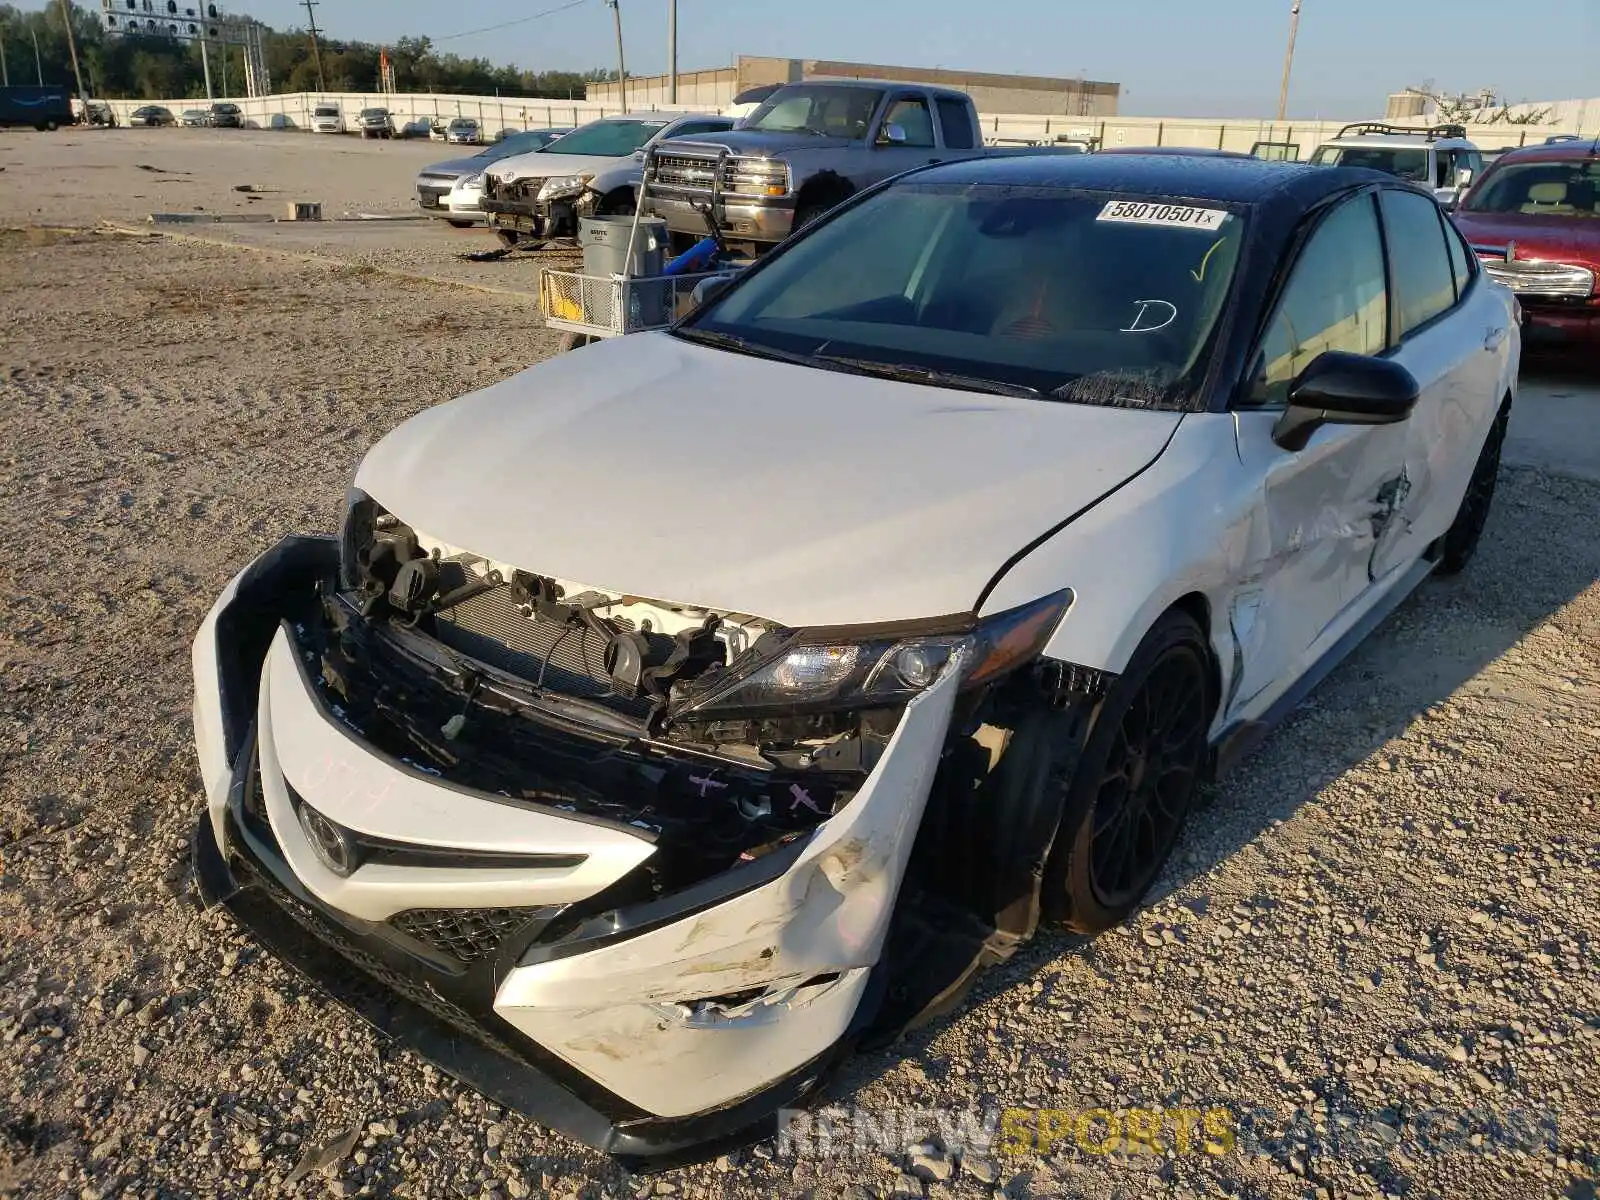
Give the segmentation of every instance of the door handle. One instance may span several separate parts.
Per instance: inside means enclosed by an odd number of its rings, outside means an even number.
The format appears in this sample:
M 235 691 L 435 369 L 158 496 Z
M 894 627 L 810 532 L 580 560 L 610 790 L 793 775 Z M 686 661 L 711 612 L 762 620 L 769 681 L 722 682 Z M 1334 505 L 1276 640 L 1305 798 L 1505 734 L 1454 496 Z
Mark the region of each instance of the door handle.
M 1507 327 L 1491 327 L 1484 338 L 1484 349 L 1491 352 L 1499 348 L 1507 333 Z

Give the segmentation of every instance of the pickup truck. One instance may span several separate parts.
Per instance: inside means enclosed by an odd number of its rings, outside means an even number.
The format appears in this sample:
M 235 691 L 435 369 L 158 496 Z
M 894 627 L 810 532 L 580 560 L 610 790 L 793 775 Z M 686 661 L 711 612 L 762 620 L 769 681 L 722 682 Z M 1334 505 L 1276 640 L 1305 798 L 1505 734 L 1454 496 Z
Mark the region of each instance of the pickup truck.
M 650 186 L 652 210 L 666 221 L 676 243 L 706 235 L 709 205 L 726 240 L 762 249 L 771 246 L 862 189 L 917 167 L 978 157 L 1053 152 L 1049 149 L 984 147 L 974 102 L 961 91 L 900 83 L 851 80 L 819 80 L 786 85 L 775 92 L 733 132 L 671 139 L 659 143 L 655 151 L 656 172 Z

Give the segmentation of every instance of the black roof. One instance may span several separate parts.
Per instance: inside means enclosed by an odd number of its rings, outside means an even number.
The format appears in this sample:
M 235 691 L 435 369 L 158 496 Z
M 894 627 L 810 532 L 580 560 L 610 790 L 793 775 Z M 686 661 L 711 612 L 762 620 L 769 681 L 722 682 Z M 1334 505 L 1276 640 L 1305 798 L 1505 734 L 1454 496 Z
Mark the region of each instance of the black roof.
M 976 158 L 916 172 L 916 181 L 1072 188 L 1155 197 L 1206 199 L 1223 203 L 1300 212 L 1329 197 L 1365 183 L 1397 184 L 1395 177 L 1362 168 L 1333 167 L 1257 159 L 1158 153 L 1160 152 L 1075 155 L 1039 154 Z

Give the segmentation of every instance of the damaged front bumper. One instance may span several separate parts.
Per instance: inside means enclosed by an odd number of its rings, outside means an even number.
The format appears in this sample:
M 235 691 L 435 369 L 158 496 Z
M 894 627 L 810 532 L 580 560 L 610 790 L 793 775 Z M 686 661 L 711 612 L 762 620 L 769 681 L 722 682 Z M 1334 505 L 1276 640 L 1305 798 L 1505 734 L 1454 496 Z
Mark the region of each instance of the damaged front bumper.
M 322 696 L 294 628 L 338 566 L 335 540 L 293 537 L 236 577 L 205 621 L 194 646 L 196 740 L 209 806 L 194 839 L 196 867 L 206 901 L 224 904 L 271 949 L 380 1028 L 489 1097 L 616 1156 L 661 1165 L 771 1133 L 778 1109 L 805 1103 L 877 1013 L 884 986 L 884 949 L 898 894 L 947 736 L 959 681 L 959 663 L 907 706 L 887 747 L 850 802 L 803 838 L 724 873 L 643 903 L 605 903 L 658 850 L 648 833 L 624 824 L 450 784 L 367 743 Z

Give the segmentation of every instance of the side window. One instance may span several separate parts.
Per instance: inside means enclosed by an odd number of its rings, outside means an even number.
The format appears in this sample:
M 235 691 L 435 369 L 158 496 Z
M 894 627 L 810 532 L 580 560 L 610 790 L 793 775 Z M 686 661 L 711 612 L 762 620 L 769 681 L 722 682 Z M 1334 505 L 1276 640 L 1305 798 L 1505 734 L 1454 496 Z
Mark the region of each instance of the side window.
M 687 122 L 673 131 L 672 137 L 727 131 L 732 128 L 731 121 L 719 121 L 707 120 L 698 122 Z
M 1332 350 L 1368 355 L 1380 354 L 1387 346 L 1388 305 L 1382 244 L 1372 196 L 1364 195 L 1347 201 L 1323 220 L 1302 249 L 1262 343 L 1263 365 L 1253 388 L 1252 399 L 1262 405 L 1285 405 L 1292 382 L 1319 354 Z
M 925 99 L 918 97 L 903 97 L 893 102 L 885 116 L 878 140 L 881 145 L 888 145 L 887 129 L 891 125 L 899 125 L 906 135 L 906 140 L 901 145 L 914 148 L 932 148 L 936 145 L 931 114 Z
M 1379 193 L 1387 243 L 1389 247 L 1402 337 L 1453 306 L 1456 298 L 1455 277 L 1437 203 L 1430 198 L 1414 192 L 1391 189 Z
M 1435 163 L 1434 174 L 1434 187 L 1439 188 L 1453 187 L 1455 152 L 1436 149 L 1433 154 Z
M 978 143 L 969 108 L 964 102 L 951 97 L 940 97 L 937 102 L 945 146 L 950 149 L 963 150 L 976 148 Z
M 1473 278 L 1473 261 L 1475 256 L 1470 253 L 1461 234 L 1449 220 L 1444 220 L 1443 225 L 1450 256 L 1457 298 L 1463 295 Z

